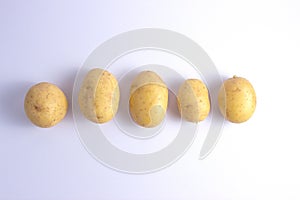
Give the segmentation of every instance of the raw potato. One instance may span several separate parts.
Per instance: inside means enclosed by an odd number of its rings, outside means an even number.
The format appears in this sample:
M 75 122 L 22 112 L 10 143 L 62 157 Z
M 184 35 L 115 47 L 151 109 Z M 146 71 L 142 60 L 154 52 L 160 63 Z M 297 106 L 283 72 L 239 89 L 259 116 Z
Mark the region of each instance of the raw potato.
M 58 123 L 63 119 L 67 112 L 68 105 L 67 100 L 65 95 L 56 85 L 49 83 L 45 82 L 41 82 L 31 87 L 27 93 L 25 98 L 24 105 L 25 112 L 30 121 L 37 126 L 44 128 L 52 127 Z
M 130 91 L 130 98 L 129 103 L 130 113 L 132 118 L 138 125 L 149 128 L 154 127 L 160 124 L 163 120 L 165 116 L 168 104 L 168 88 L 159 76 L 155 73 L 151 71 L 143 71 L 133 80 Z
M 178 108 L 181 115 L 185 120 L 192 122 L 199 122 L 205 119 L 208 115 L 210 111 L 210 102 L 208 90 L 204 83 L 197 79 L 188 79 L 180 86 L 177 97 Z
M 236 123 L 241 123 L 247 121 L 251 117 L 255 110 L 256 106 L 256 96 L 255 91 L 253 87 L 249 81 L 244 78 L 235 76 L 234 77 L 226 80 L 221 87 L 219 93 L 218 100 L 219 108 L 222 114 L 225 118 L 231 122 Z
M 81 112 L 82 112 L 87 119 L 93 122 L 98 123 L 104 123 L 110 121 L 114 117 L 117 112 L 119 104 L 120 93 L 118 83 L 116 79 L 112 74 L 105 70 L 96 68 L 89 71 L 84 79 L 83 83 L 80 90 L 78 99 Z

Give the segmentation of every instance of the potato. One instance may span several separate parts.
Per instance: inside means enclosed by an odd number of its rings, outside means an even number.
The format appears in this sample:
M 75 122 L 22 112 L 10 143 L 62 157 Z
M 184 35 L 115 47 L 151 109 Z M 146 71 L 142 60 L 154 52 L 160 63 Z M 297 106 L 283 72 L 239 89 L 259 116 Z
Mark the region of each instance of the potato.
M 119 104 L 120 94 L 118 83 L 115 77 L 110 73 L 108 71 L 96 68 L 89 71 L 85 77 L 80 90 L 78 100 L 81 111 L 86 118 L 91 121 L 97 123 L 104 123 L 110 121 L 114 117 L 117 112 Z
M 61 121 L 65 116 L 67 112 L 68 105 L 67 100 L 65 95 L 56 85 L 49 83 L 45 82 L 41 82 L 31 87 L 27 93 L 25 98 L 24 105 L 25 112 L 30 121 L 37 126 L 44 128 L 52 127 Z
M 159 76 L 155 72 L 149 71 L 143 71 L 133 80 L 130 91 L 130 98 L 129 103 L 130 113 L 132 118 L 138 125 L 149 128 L 154 127 L 160 124 L 163 120 L 165 116 L 168 104 L 168 88 Z
M 255 91 L 253 87 L 249 81 L 241 77 L 233 76 L 233 78 L 228 79 L 224 82 L 219 91 L 218 100 L 219 108 L 222 114 L 225 118 L 231 122 L 236 123 L 241 123 L 247 121 L 251 117 L 255 110 L 256 106 L 256 96 Z
M 204 83 L 201 81 L 197 79 L 188 79 L 180 86 L 177 97 L 177 103 L 179 111 L 184 119 L 190 122 L 199 122 L 205 119 L 208 115 L 210 111 L 210 102 L 208 90 Z

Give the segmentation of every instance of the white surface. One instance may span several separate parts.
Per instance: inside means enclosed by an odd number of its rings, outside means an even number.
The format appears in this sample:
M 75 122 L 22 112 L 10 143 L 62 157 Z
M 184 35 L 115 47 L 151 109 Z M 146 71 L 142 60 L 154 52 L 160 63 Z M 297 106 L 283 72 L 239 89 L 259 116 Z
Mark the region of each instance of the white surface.
M 299 58 L 300 46 L 300 1 L 257 1 L 222 0 L 206 1 L 115 1 L 31 1 L 0 1 L 0 53 L 1 67 L 0 92 L 1 96 L 0 113 L 0 199 L 131 199 L 292 199 L 300 199 L 299 186 L 300 170 L 299 119 L 299 77 L 296 71 L 300 64 Z M 62 123 L 52 129 L 42 129 L 32 126 L 25 116 L 23 109 L 23 99 L 30 86 L 37 82 L 46 81 L 56 83 L 65 91 L 70 102 L 75 74 L 90 52 L 102 42 L 116 34 L 133 29 L 144 27 L 154 27 L 170 29 L 184 34 L 199 43 L 211 57 L 222 75 L 226 78 L 234 74 L 246 77 L 253 83 L 257 93 L 257 108 L 253 118 L 246 123 L 238 125 L 227 123 L 224 128 L 222 136 L 213 152 L 204 160 L 197 160 L 204 135 L 199 134 L 193 145 L 183 158 L 167 169 L 153 174 L 141 175 L 130 175 L 116 172 L 101 165 L 89 155 L 81 145 L 74 128 L 71 111 Z

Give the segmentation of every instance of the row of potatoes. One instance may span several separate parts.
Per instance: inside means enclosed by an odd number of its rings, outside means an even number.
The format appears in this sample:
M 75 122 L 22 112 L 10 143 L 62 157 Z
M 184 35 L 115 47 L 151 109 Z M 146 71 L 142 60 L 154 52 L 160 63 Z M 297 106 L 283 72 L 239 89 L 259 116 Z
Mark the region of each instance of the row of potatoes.
M 140 126 L 149 128 L 159 125 L 165 117 L 168 105 L 168 88 L 161 78 L 155 72 L 149 71 L 143 71 L 136 76 L 131 85 L 130 91 L 129 108 L 132 119 Z M 78 101 L 82 114 L 89 120 L 96 123 L 105 123 L 113 119 L 118 110 L 120 96 L 120 92 L 117 80 L 112 74 L 102 69 L 96 68 L 89 71 L 84 79 L 79 94 Z M 68 104 L 64 93 L 55 85 L 48 83 L 40 83 L 31 87 L 25 98 L 24 108 L 29 119 L 36 125 L 40 127 L 49 127 L 53 126 L 63 119 L 67 111 Z M 253 87 L 249 81 L 243 78 L 234 76 L 224 82 L 219 91 L 218 102 L 220 111 L 225 118 L 231 122 L 240 123 L 247 121 L 252 115 L 256 106 L 256 95 Z M 177 101 L 178 109 L 183 119 L 195 123 L 202 121 L 209 115 L 210 109 L 210 101 L 208 89 L 204 83 L 197 79 L 187 79 L 180 87 L 177 94 Z
M 135 79 L 132 82 L 130 90 L 129 109 L 131 117 L 138 125 L 149 128 L 159 125 L 165 117 L 168 105 L 168 88 L 161 78 L 154 72 L 150 71 L 143 71 L 137 75 Z M 114 76 L 110 73 L 108 71 L 96 68 L 88 72 L 83 82 L 79 95 L 79 103 L 80 109 L 86 118 L 96 123 L 104 123 L 110 121 L 115 115 L 118 109 L 120 93 L 118 83 Z M 180 112 L 184 119 L 193 122 L 198 122 L 205 119 L 208 115 L 210 110 L 210 104 L 208 91 L 205 85 L 200 80 L 190 79 L 183 83 L 178 92 L 178 107 Z

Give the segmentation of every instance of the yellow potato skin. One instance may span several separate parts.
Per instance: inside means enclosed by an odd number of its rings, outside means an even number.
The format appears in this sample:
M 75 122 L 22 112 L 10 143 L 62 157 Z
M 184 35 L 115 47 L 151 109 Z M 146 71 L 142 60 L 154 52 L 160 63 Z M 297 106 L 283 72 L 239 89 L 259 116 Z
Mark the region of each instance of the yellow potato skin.
M 235 123 L 241 123 L 247 121 L 253 114 L 255 110 L 256 106 L 256 94 L 254 89 L 250 82 L 246 79 L 241 77 L 233 76 L 235 77 L 225 80 L 219 91 L 218 100 L 219 108 L 223 116 L 229 121 Z
M 160 124 L 163 120 L 165 116 L 168 104 L 168 89 L 164 83 L 161 79 L 156 73 L 149 71 L 144 71 L 139 74 L 132 83 L 131 87 L 129 104 L 130 112 L 132 118 L 138 125 L 149 128 L 154 127 Z
M 209 93 L 207 88 L 203 82 L 197 79 L 188 79 L 180 86 L 177 97 L 177 101 L 178 109 L 184 119 L 190 122 L 192 122 L 196 123 L 204 120 L 209 115 L 210 109 L 210 104 Z
M 120 93 L 118 83 L 115 77 L 110 73 L 108 71 L 96 68 L 89 71 L 86 76 L 81 87 L 79 94 L 78 100 L 81 111 L 87 119 L 93 122 L 98 123 L 105 123 L 113 119 L 113 118 L 117 112 L 119 104 Z
M 65 116 L 67 112 L 68 104 L 65 94 L 55 85 L 50 83 L 45 82 L 41 82 L 31 87 L 25 96 L 24 105 L 25 112 L 30 121 L 37 126 L 44 128 L 52 127 L 61 121 Z

